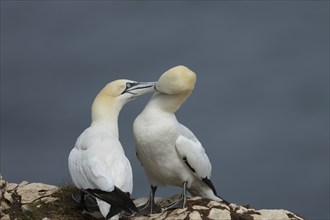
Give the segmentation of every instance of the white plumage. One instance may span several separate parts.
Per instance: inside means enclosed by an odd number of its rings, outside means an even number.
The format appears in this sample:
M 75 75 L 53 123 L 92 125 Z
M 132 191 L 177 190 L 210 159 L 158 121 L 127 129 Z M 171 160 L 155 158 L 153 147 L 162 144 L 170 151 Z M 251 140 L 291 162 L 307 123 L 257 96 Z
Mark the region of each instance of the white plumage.
M 107 218 L 115 214 L 114 218 L 119 218 L 118 212 L 109 214 L 110 205 L 112 205 L 129 212 L 133 212 L 137 209 L 129 198 L 133 188 L 133 180 L 132 169 L 129 160 L 126 158 L 125 153 L 119 140 L 118 125 L 118 118 L 121 108 L 130 100 L 138 96 L 152 91 L 154 83 L 139 83 L 127 80 L 117 80 L 107 85 L 97 96 L 94 101 L 92 108 L 92 124 L 78 138 L 74 147 L 70 153 L 68 161 L 70 174 L 74 185 L 78 188 L 86 191 L 97 197 L 97 203 L 103 216 Z
M 133 131 L 136 143 L 137 156 L 143 166 L 154 192 L 156 187 L 169 185 L 174 186 L 183 186 L 183 194 L 182 198 L 183 202 L 175 204 L 171 207 L 179 207 L 185 205 L 185 186 L 191 194 L 219 201 L 223 200 L 217 196 L 214 186 L 210 180 L 211 174 L 211 164 L 202 145 L 193 133 L 186 127 L 178 122 L 175 113 L 180 107 L 185 100 L 191 93 L 194 87 L 196 79 L 195 73 L 183 66 L 177 66 L 167 71 L 161 76 L 156 85 L 156 91 L 140 115 L 135 120 L 133 126 Z M 155 212 L 149 207 L 155 205 L 152 200 L 143 208 Z M 154 195 L 151 194 L 150 201 Z
M 126 157 L 120 142 L 112 134 L 111 130 L 104 125 L 93 125 L 85 130 L 78 139 L 74 149 L 72 149 L 69 158 L 69 167 L 73 182 L 76 187 L 80 189 L 99 189 L 103 191 L 109 192 L 113 191 L 115 186 L 116 186 L 124 192 L 132 193 L 133 187 L 133 180 L 132 169 L 130 163 Z M 103 216 L 107 216 L 110 208 L 110 204 L 98 199 L 98 205 Z

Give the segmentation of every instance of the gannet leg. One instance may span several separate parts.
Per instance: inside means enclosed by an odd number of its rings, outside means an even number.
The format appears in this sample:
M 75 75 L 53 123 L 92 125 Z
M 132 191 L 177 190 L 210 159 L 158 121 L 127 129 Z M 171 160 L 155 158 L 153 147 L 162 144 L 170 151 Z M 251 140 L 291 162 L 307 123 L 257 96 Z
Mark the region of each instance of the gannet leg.
M 185 208 L 187 203 L 187 199 L 186 188 L 188 182 L 186 180 L 183 184 L 183 188 L 182 193 L 179 199 L 179 200 L 176 201 L 167 205 L 162 206 L 161 208 L 166 210 L 180 208 Z
M 151 184 L 151 189 L 149 197 L 147 203 L 141 206 L 137 207 L 139 211 L 137 214 L 137 216 L 140 216 L 150 214 L 157 213 L 161 211 L 161 210 L 160 206 L 157 205 L 154 200 L 154 196 L 157 189 L 157 186 L 152 186 Z

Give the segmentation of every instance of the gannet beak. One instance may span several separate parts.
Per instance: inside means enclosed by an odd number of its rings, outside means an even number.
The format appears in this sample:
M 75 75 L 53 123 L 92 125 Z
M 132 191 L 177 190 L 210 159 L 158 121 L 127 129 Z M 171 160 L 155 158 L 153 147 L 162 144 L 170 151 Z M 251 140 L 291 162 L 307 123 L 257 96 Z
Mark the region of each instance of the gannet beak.
M 133 86 L 125 90 L 123 93 L 129 93 L 133 95 L 134 95 L 134 97 L 140 96 L 150 92 L 154 91 L 154 89 L 156 82 L 136 82 Z

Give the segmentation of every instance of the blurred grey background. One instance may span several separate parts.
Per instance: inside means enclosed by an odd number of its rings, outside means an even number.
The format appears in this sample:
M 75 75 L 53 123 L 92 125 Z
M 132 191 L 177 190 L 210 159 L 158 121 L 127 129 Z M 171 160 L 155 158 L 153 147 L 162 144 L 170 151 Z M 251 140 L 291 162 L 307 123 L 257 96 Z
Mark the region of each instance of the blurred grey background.
M 178 120 L 188 126 L 201 141 L 213 164 L 212 179 L 220 195 L 229 201 L 239 204 L 250 204 L 256 208 L 281 208 L 290 210 L 310 219 L 329 219 L 329 1 L 323 1 L 204 1 L 171 1 L 167 2 L 135 1 L 1 1 L 1 175 L 7 180 L 13 182 L 27 181 L 42 182 L 59 185 L 70 181 L 67 165 L 67 157 L 80 133 L 90 125 L 90 107 L 94 97 L 106 83 L 119 78 L 125 78 L 141 81 L 156 81 L 165 70 L 182 63 L 195 71 L 198 77 L 196 88 L 191 96 L 177 113 Z M 130 102 L 121 113 L 119 123 L 121 140 L 134 171 L 134 197 L 148 196 L 149 187 L 143 170 L 135 156 L 132 132 L 132 122 L 141 111 L 151 95 Z M 166 197 L 179 192 L 178 188 L 159 189 L 157 195 Z

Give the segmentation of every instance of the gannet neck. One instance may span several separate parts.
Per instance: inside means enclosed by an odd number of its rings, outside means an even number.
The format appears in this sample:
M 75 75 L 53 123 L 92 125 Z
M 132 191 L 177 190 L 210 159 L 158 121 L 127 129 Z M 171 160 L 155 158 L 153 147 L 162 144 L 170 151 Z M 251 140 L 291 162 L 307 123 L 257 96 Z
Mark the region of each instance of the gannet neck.
M 118 123 L 118 118 L 120 111 L 122 108 L 124 104 L 119 100 L 101 92 L 101 93 L 97 95 L 92 105 L 92 125 L 104 125 L 110 128 L 115 136 L 119 138 Z
M 148 108 L 158 109 L 164 111 L 172 113 L 175 113 L 189 96 L 190 95 L 192 91 L 188 91 L 183 93 L 170 95 L 169 94 L 161 93 L 154 93 L 154 94 L 147 105 Z

